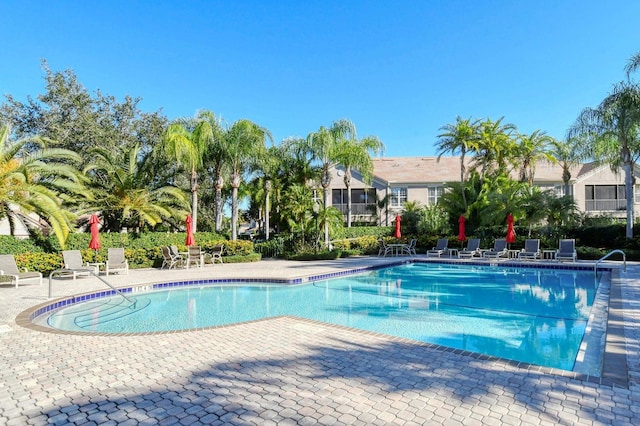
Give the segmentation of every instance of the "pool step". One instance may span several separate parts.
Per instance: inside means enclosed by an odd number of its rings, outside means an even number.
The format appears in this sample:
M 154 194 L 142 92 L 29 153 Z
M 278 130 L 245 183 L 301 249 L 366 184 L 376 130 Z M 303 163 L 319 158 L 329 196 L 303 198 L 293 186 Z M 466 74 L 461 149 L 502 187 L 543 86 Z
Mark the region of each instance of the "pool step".
M 90 328 L 114 320 L 122 318 L 137 312 L 147 307 L 151 302 L 147 299 L 140 300 L 138 297 L 134 306 L 130 305 L 129 302 L 121 298 L 113 298 L 106 303 L 83 310 L 87 312 L 81 314 L 75 313 L 75 325 L 83 329 Z

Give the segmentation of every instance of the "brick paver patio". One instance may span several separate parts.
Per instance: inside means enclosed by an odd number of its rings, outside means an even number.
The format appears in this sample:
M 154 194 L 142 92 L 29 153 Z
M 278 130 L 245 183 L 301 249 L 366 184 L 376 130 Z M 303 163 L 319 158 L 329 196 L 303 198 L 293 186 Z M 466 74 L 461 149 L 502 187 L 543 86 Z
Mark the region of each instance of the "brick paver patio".
M 47 286 L 0 287 L 0 425 L 35 425 L 56 424 L 99 425 L 298 424 L 408 425 L 415 424 L 510 424 L 551 425 L 640 424 L 640 266 L 632 265 L 618 279 L 623 311 L 620 321 L 629 384 L 621 385 L 602 384 L 520 367 L 507 362 L 441 350 L 404 340 L 295 318 L 284 317 L 204 330 L 137 336 L 106 336 L 47 333 L 19 326 L 14 320 L 20 312 L 47 301 Z M 249 265 L 218 264 L 199 269 L 173 271 L 143 270 L 113 277 L 116 285 L 156 282 L 186 278 L 234 277 L 287 278 L 305 276 L 390 261 L 374 257 L 334 261 L 301 263 L 269 260 Z M 53 280 L 54 297 L 103 288 L 95 278 L 80 278 L 76 281 Z

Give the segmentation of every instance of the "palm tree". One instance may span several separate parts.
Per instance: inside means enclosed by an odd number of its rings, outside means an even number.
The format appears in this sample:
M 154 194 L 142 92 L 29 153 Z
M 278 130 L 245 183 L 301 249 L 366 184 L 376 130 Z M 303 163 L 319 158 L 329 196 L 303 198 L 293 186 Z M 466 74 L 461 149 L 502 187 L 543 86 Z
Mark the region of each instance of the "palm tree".
M 585 108 L 569 131 L 569 137 L 579 137 L 584 142 L 589 144 L 593 156 L 596 161 L 609 164 L 614 171 L 622 166 L 625 176 L 625 188 L 627 221 L 626 228 L 626 238 L 633 239 L 634 210 L 633 197 L 633 165 L 640 156 L 640 86 L 629 82 L 621 82 L 615 86 L 612 93 L 603 100 L 597 108 Z
M 145 225 L 154 226 L 166 219 L 172 219 L 178 221 L 184 217 L 188 204 L 184 192 L 175 186 L 166 186 L 152 187 L 153 176 L 148 169 L 150 155 L 140 156 L 140 148 L 136 145 L 128 151 L 119 151 L 114 154 L 111 149 L 98 148 L 91 151 L 95 156 L 95 162 L 85 168 L 85 172 L 92 177 L 92 200 L 86 203 L 81 212 L 100 211 L 105 225 L 105 229 L 114 232 L 119 232 L 123 226 L 139 228 Z
M 228 165 L 231 173 L 232 197 L 232 240 L 237 240 L 238 212 L 238 189 L 242 180 L 242 176 L 265 152 L 265 144 L 267 139 L 272 140 L 272 136 L 268 130 L 248 120 L 244 119 L 236 122 L 231 127 L 226 133 L 226 145 Z
M 330 169 L 339 161 L 341 143 L 345 140 L 351 139 L 355 139 L 356 132 L 355 127 L 351 121 L 343 119 L 334 122 L 330 128 L 321 127 L 317 132 L 310 133 L 307 138 L 307 142 L 314 159 L 320 163 L 320 182 L 323 189 L 323 205 L 326 207 L 329 203 L 329 188 L 331 181 Z M 329 228 L 328 223 L 325 223 L 324 230 L 324 243 L 328 248 L 329 242 Z
M 553 158 L 555 163 L 560 163 L 563 171 L 562 176 L 564 191 L 563 190 L 565 196 L 572 196 L 570 188 L 571 172 L 571 168 L 582 160 L 583 157 L 578 148 L 577 144 L 570 139 L 567 141 L 560 141 L 553 139 L 551 142 L 551 149 L 549 153 Z
M 359 171 L 362 177 L 363 182 L 369 185 L 373 177 L 373 163 L 370 155 L 376 155 L 384 152 L 384 144 L 375 136 L 369 136 L 359 140 L 355 139 L 355 134 L 353 139 L 346 139 L 341 142 L 338 148 L 337 162 L 345 168 L 344 182 L 347 190 L 347 227 L 351 227 L 352 207 L 351 190 L 352 168 Z
M 203 162 L 209 176 L 210 176 L 215 188 L 214 206 L 215 214 L 215 232 L 220 231 L 222 226 L 223 212 L 222 190 L 224 186 L 224 177 L 227 170 L 226 164 L 227 148 L 225 135 L 221 120 L 217 118 L 213 112 L 206 110 L 199 112 L 197 118 L 202 123 L 206 123 L 211 130 L 212 137 L 208 142 L 204 154 Z
M 480 171 L 483 176 L 499 174 L 508 174 L 510 170 L 509 165 L 515 146 L 512 136 L 516 129 L 514 125 L 510 124 L 502 124 L 503 117 L 495 121 L 487 119 L 479 123 L 479 127 L 478 138 L 474 147 L 477 154 L 474 160 L 474 168 L 480 168 Z
M 625 68 L 625 72 L 629 78 L 630 74 L 640 69 L 640 52 L 638 52 L 630 58 Z
M 306 185 L 302 184 L 294 184 L 285 191 L 284 196 L 285 206 L 288 226 L 292 233 L 300 232 L 302 245 L 305 245 L 305 236 L 308 230 L 312 226 L 312 222 L 313 217 L 311 213 L 313 205 L 310 188 Z
M 480 225 L 489 226 L 504 224 L 504 220 L 508 213 L 512 213 L 516 219 L 521 219 L 526 217 L 525 207 L 523 204 L 523 197 L 527 196 L 530 186 L 526 183 L 515 181 L 504 175 L 500 175 L 494 179 L 484 179 L 482 193 L 480 197 L 479 217 Z
M 548 151 L 549 144 L 554 140 L 544 132 L 536 129 L 531 135 L 522 134 L 518 136 L 518 145 L 517 149 L 520 168 L 520 181 L 527 182 L 533 186 L 536 164 L 540 160 L 553 161 L 553 157 Z
M 192 207 L 193 231 L 196 232 L 197 228 L 198 184 L 198 171 L 200 171 L 203 165 L 203 159 L 208 148 L 216 139 L 215 126 L 211 126 L 215 120 L 212 120 L 206 115 L 211 113 L 202 114 L 196 118 L 196 124 L 192 131 L 188 130 L 189 124 L 184 120 L 179 120 L 169 125 L 163 143 L 162 148 L 167 156 L 187 168 L 190 173 L 190 188 L 192 195 Z
M 8 217 L 11 233 L 15 231 L 15 206 L 25 213 L 34 212 L 46 219 L 54 232 L 60 244 L 64 249 L 74 215 L 63 208 L 63 199 L 66 198 L 70 201 L 77 200 L 84 186 L 81 175 L 68 162 L 81 162 L 80 155 L 68 150 L 46 148 L 45 141 L 41 138 L 22 139 L 14 142 L 9 142 L 10 128 L 7 124 L 0 127 L 0 217 Z
M 454 154 L 460 153 L 460 182 L 464 185 L 466 174 L 465 156 L 467 152 L 476 150 L 479 133 L 479 121 L 475 119 L 472 123 L 471 118 L 462 119 L 457 115 L 455 124 L 448 124 L 440 128 L 441 133 L 437 136 L 439 139 L 436 146 L 438 154 L 437 161 L 439 161 L 444 154 L 449 153 Z M 466 211 L 467 203 L 464 192 L 462 191 L 463 202 Z

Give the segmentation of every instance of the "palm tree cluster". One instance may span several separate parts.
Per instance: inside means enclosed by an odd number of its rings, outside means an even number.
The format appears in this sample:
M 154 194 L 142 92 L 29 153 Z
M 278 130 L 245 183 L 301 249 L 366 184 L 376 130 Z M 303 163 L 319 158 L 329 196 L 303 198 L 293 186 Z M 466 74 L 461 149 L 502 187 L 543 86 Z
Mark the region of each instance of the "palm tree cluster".
M 568 188 L 571 166 L 581 159 L 568 143 L 556 140 L 540 130 L 527 134 L 519 133 L 515 125 L 503 123 L 503 118 L 495 120 L 488 119 L 457 118 L 455 123 L 442 126 L 437 142 L 438 160 L 445 154 L 460 155 L 460 182 L 451 183 L 439 203 L 448 212 L 452 227 L 460 215 L 464 215 L 471 226 L 484 227 L 503 224 L 508 213 L 512 213 L 517 220 L 532 225 L 543 222 L 559 225 L 568 223 L 575 216 L 576 208 L 571 196 L 559 198 L 551 191 L 542 191 L 533 184 L 536 166 L 541 161 L 562 163 L 564 172 L 563 179 Z M 565 213 L 558 217 L 558 209 Z

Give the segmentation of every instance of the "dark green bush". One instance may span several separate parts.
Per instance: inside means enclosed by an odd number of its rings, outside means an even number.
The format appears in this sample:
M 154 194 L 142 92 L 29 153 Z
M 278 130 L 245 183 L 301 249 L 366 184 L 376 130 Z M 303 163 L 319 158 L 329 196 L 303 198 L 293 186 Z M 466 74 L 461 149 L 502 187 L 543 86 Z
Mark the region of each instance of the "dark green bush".
M 32 239 L 18 239 L 12 236 L 8 235 L 0 235 L 0 253 L 11 254 L 25 253 L 42 252 L 43 250 L 40 246 L 36 245 L 35 241 Z

